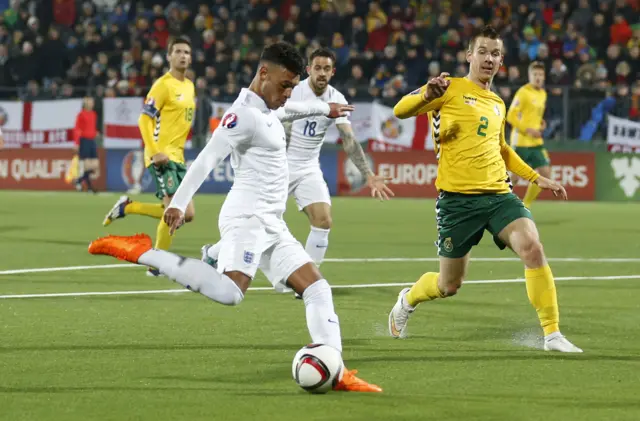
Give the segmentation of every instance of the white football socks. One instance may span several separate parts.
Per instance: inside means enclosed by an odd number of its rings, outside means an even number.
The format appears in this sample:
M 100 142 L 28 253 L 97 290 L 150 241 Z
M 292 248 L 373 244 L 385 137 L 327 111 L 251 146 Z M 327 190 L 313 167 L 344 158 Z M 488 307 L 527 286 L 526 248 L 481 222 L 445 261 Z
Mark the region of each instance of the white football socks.
M 342 347 L 339 320 L 335 312 L 332 297 L 332 293 L 331 288 L 326 280 L 322 279 L 315 282 L 304 291 L 303 298 L 306 310 L 306 316 L 308 329 L 313 343 L 325 344 L 342 351 Z
M 315 264 L 319 266 L 323 261 L 329 244 L 328 239 L 330 231 L 329 229 L 324 229 L 311 226 L 311 229 L 307 239 L 305 250 L 313 260 Z
M 140 256 L 138 263 L 156 268 L 163 274 L 187 288 L 195 292 L 198 292 L 219 303 L 226 305 L 236 305 L 240 303 L 244 297 L 242 292 L 233 280 L 223 274 L 218 273 L 213 267 L 199 260 L 190 258 L 186 258 L 163 250 L 151 249 Z

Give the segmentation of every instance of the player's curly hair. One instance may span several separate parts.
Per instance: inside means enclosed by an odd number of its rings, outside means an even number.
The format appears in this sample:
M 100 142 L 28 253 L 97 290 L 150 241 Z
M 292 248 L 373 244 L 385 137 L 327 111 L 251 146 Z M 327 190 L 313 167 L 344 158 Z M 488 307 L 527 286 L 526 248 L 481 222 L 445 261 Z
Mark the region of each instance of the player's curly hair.
M 296 47 L 286 42 L 277 42 L 263 49 L 260 60 L 262 62 L 267 62 L 285 67 L 286 69 L 295 74 L 300 76 L 303 74 L 305 65 L 304 59 Z
M 475 45 L 475 41 L 479 38 L 487 38 L 495 40 L 497 39 L 501 39 L 500 35 L 491 25 L 487 25 L 475 34 L 471 39 L 469 45 L 469 51 L 473 51 Z

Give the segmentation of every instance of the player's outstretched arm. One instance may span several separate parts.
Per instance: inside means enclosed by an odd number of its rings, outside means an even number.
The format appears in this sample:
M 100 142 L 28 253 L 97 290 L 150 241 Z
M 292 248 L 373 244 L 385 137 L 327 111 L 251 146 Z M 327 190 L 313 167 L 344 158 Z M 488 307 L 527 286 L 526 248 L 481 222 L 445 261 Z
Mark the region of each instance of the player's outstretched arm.
M 394 196 L 393 192 L 386 184 L 388 179 L 374 174 L 369 165 L 364 152 L 360 144 L 357 140 L 353 131 L 351 124 L 345 123 L 336 125 L 341 137 L 344 151 L 346 152 L 350 159 L 366 179 L 369 186 L 371 188 L 372 196 L 382 200 L 388 200 L 390 196 Z
M 397 118 L 404 119 L 427 113 L 427 112 L 440 109 L 445 101 L 445 94 L 450 84 L 450 80 L 446 79 L 449 75 L 448 73 L 442 73 L 440 76 L 433 78 L 424 86 L 404 96 L 394 107 L 394 114 Z
M 522 178 L 532 182 L 536 181 L 539 176 L 539 174 L 523 161 L 520 157 L 506 142 L 505 133 L 506 121 L 503 121 L 500 136 L 501 155 L 505 163 L 508 170 L 514 173 Z
M 566 200 L 569 198 L 564 187 L 558 183 L 554 181 L 541 176 L 522 160 L 519 156 L 506 142 L 504 134 L 505 122 L 503 122 L 500 141 L 501 149 L 501 154 L 508 170 L 529 181 L 529 182 L 537 184 L 542 190 L 551 190 L 555 196 L 559 196 Z
M 278 118 L 282 123 L 313 116 L 326 116 L 332 118 L 344 117 L 355 108 L 351 105 L 334 103 L 327 103 L 317 100 L 315 101 L 300 102 L 298 101 L 287 101 L 283 107 L 279 108 L 276 112 Z

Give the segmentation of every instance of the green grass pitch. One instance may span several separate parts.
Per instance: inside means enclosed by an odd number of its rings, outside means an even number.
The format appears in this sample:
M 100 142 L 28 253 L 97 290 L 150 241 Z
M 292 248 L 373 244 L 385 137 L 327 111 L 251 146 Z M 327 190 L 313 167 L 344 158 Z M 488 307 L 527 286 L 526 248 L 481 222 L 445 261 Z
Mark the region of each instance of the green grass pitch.
M 332 393 L 313 397 L 299 389 L 291 378 L 291 358 L 308 341 L 303 302 L 268 290 L 250 291 L 240 307 L 223 307 L 193 293 L 0 299 L 0 421 L 233 420 L 512 420 L 640 420 L 640 204 L 537 202 L 533 209 L 548 256 L 556 277 L 573 279 L 558 282 L 562 331 L 586 352 L 581 355 L 548 354 L 541 351 L 540 329 L 522 283 L 469 283 L 454 298 L 421 305 L 410 321 L 410 338 L 396 341 L 387 336 L 387 316 L 401 287 L 344 288 L 334 290 L 334 299 L 341 322 L 346 365 L 385 389 L 383 394 Z M 115 264 L 117 260 L 88 255 L 87 244 L 98 235 L 143 232 L 155 235 L 156 220 L 132 215 L 103 229 L 101 220 L 118 196 L 59 193 L 0 192 L 0 295 L 161 290 L 180 288 L 165 278 L 149 279 L 139 267 L 12 273 L 6 271 L 23 269 Z M 335 259 L 322 265 L 322 272 L 332 285 L 347 285 L 414 282 L 424 271 L 438 270 L 435 261 L 412 261 L 408 258 L 436 258 L 434 201 L 395 199 L 385 204 L 365 199 L 336 198 L 328 258 Z M 172 250 L 185 255 L 198 256 L 200 245 L 218 240 L 217 216 L 222 196 L 196 196 L 196 220 L 178 231 Z M 519 261 L 472 261 L 469 280 L 511 280 L 524 277 Z M 306 218 L 291 206 L 286 218 L 295 236 L 304 243 L 308 230 Z M 488 235 L 472 254 L 477 258 L 515 257 L 509 252 L 498 252 Z M 400 261 L 339 261 L 348 258 L 394 258 Z M 252 286 L 269 286 L 261 274 Z M 577 257 L 577 262 L 558 259 Z M 617 262 L 607 258 L 629 258 Z

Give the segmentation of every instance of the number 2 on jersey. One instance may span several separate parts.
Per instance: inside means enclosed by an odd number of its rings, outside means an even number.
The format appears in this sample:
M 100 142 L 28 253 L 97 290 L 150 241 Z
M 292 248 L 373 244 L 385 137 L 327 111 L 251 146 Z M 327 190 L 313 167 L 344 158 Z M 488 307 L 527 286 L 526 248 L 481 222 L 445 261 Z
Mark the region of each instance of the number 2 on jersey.
M 480 119 L 481 124 L 480 124 L 478 128 L 477 133 L 479 136 L 486 137 L 486 135 L 485 131 L 488 127 L 489 121 L 487 117 L 482 116 Z
M 317 123 L 314 121 L 306 121 L 303 133 L 306 136 L 315 136 L 316 132 L 316 127 Z

